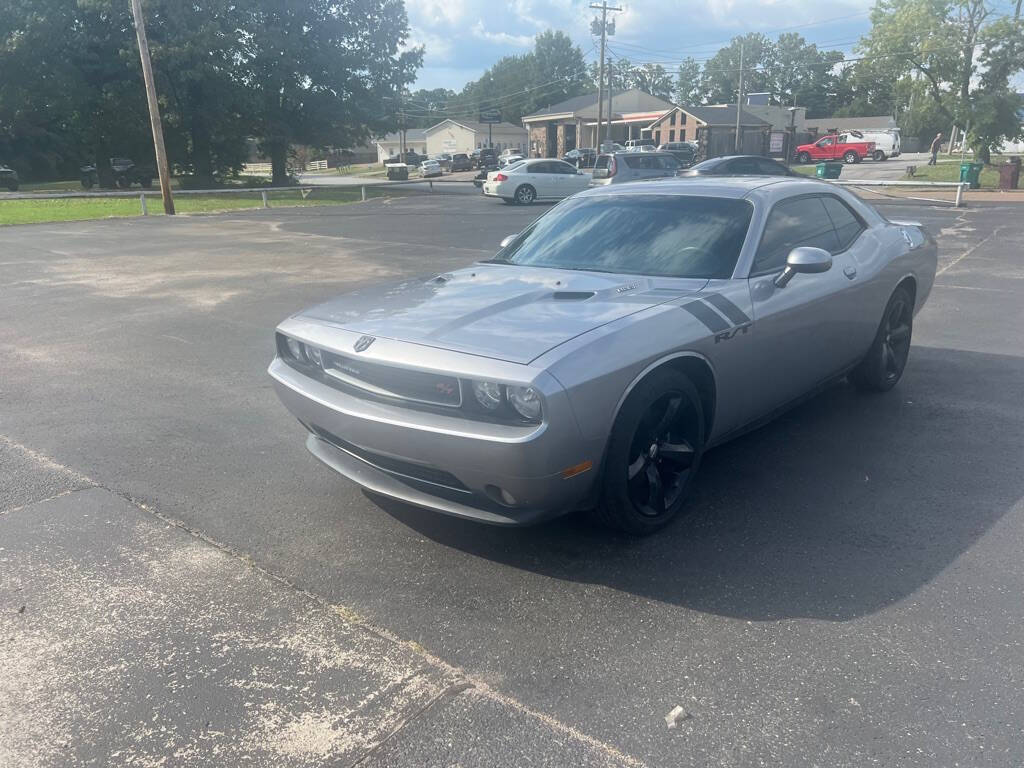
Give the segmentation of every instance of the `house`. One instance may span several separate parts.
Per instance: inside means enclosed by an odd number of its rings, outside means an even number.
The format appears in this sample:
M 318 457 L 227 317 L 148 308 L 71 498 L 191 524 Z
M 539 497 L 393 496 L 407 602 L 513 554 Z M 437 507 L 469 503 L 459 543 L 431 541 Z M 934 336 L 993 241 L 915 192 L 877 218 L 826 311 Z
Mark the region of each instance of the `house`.
M 856 117 L 834 117 L 809 119 L 805 120 L 805 130 L 816 135 L 825 135 L 845 131 L 855 130 L 862 131 L 884 131 L 897 128 L 897 121 L 890 115 L 882 115 L 880 116 Z
M 383 163 L 389 158 L 398 156 L 401 152 L 402 142 L 401 132 L 393 132 L 375 141 L 378 162 Z M 405 129 L 405 144 L 406 150 L 412 150 L 419 154 L 427 154 L 426 133 L 425 129 Z
M 596 92 L 572 98 L 523 117 L 522 121 L 529 134 L 529 151 L 531 157 L 559 157 L 569 150 L 579 147 L 597 147 L 598 96 Z M 611 95 L 611 140 L 622 142 L 632 138 L 643 138 L 643 129 L 674 107 L 671 103 L 636 89 L 614 91 Z M 608 94 L 604 93 L 605 101 L 602 111 L 602 120 L 608 120 Z M 606 129 L 602 129 L 602 138 L 607 138 Z
M 671 108 L 652 122 L 644 129 L 645 135 L 653 139 L 656 144 L 679 141 L 696 141 L 698 128 L 706 126 L 735 129 L 737 113 L 735 105 L 722 105 L 720 106 L 676 106 Z M 739 111 L 741 129 L 764 129 L 771 126 L 769 122 L 743 109 Z
M 499 150 L 512 149 L 525 151 L 528 134 L 525 128 L 506 122 L 487 124 L 462 120 L 447 119 L 424 130 L 427 154 L 432 155 L 442 153 L 469 153 L 476 149 L 490 145 Z

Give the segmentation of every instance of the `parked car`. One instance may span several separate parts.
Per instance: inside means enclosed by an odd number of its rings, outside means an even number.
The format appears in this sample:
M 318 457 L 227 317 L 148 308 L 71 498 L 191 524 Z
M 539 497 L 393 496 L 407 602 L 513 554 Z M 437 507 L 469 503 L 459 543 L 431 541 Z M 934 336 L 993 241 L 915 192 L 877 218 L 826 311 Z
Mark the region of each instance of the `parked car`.
M 680 177 L 703 176 L 742 175 L 755 176 L 759 175 L 780 176 L 797 176 L 797 174 L 783 164 L 773 159 L 756 155 L 741 155 L 737 156 L 725 156 L 713 158 L 703 161 L 679 173 Z
M 795 156 L 799 163 L 804 164 L 817 161 L 841 160 L 848 164 L 858 163 L 867 157 L 871 157 L 875 150 L 875 143 L 867 141 L 857 141 L 855 136 L 845 134 L 832 134 L 824 137 L 811 144 L 798 145 Z
M 499 168 L 504 168 L 521 161 L 525 159 L 521 154 L 517 154 L 503 156 L 499 160 Z
M 589 176 L 568 163 L 558 159 L 542 159 L 522 160 L 512 163 L 499 171 L 490 173 L 483 185 L 483 192 L 486 196 L 502 198 L 505 203 L 527 204 L 541 200 L 558 200 L 569 196 L 586 188 L 589 183 Z
M 472 156 L 474 167 L 480 169 L 495 169 L 499 167 L 499 163 L 497 154 L 493 148 L 481 148 L 473 151 Z
M 686 167 L 691 166 L 694 162 L 696 151 L 696 147 L 688 142 L 669 142 L 660 145 L 657 150 L 663 152 L 667 152 L 675 156 L 682 166 Z
M 114 183 L 118 187 L 126 189 L 135 184 L 147 189 L 151 188 L 153 180 L 156 175 L 154 168 L 138 166 L 130 158 L 113 157 L 108 160 Z M 88 189 L 99 184 L 99 176 L 95 165 L 91 164 L 81 167 L 80 182 L 83 188 Z
M 882 131 L 864 131 L 852 130 L 845 132 L 850 136 L 862 141 L 874 142 L 875 148 L 871 158 L 877 161 L 883 161 L 891 157 L 898 157 L 901 153 L 901 136 L 898 128 Z
M 430 156 L 429 159 L 436 161 L 440 166 L 443 172 L 444 171 L 450 172 L 452 157 L 449 153 L 439 153 Z
M 642 138 L 640 139 L 630 139 L 625 142 L 624 146 L 625 150 L 641 151 L 645 151 L 643 148 L 647 147 L 656 148 L 656 142 L 650 138 Z
M 499 161 L 509 157 L 514 156 L 522 156 L 522 150 L 510 147 L 506 147 L 499 155 Z
M 908 363 L 914 317 L 929 297 L 937 266 L 937 242 L 917 224 L 890 221 L 851 192 L 802 178 L 709 178 L 698 183 L 676 179 L 584 191 L 503 240 L 495 257 L 460 270 L 360 290 L 290 316 L 278 326 L 269 372 L 282 403 L 308 431 L 306 447 L 322 463 L 375 493 L 450 515 L 501 525 L 523 525 L 584 508 L 599 522 L 640 535 L 661 529 L 683 509 L 706 451 L 733 438 L 844 374 L 859 389 L 882 393 L 897 385 Z M 889 409 L 892 403 L 863 399 L 857 408 Z
M 683 167 L 675 156 L 666 152 L 633 150 L 627 149 L 623 151 L 598 156 L 592 175 L 592 184 L 597 185 L 617 184 L 642 180 L 675 176 Z
M 593 167 L 598 154 L 596 150 L 592 148 L 576 148 L 566 153 L 561 159 L 564 161 L 574 165 L 578 168 L 586 168 Z
M 435 160 L 428 159 L 421 162 L 419 167 L 420 171 L 420 176 L 423 178 L 428 178 L 439 177 L 443 175 L 443 171 L 439 162 Z
M 10 191 L 17 191 L 19 187 L 19 177 L 17 172 L 5 165 L 0 164 L 0 186 L 6 187 Z
M 408 180 L 409 176 L 409 165 L 399 162 L 389 162 L 385 164 L 387 180 L 402 181 Z
M 397 159 L 398 162 L 403 162 L 411 166 L 418 166 L 424 161 L 428 159 L 426 155 L 422 155 L 411 149 L 408 149 L 404 154 L 400 154 Z
M 472 169 L 473 165 L 468 154 L 464 153 L 456 153 L 452 155 L 450 167 L 450 171 L 454 172 L 461 171 L 467 171 Z

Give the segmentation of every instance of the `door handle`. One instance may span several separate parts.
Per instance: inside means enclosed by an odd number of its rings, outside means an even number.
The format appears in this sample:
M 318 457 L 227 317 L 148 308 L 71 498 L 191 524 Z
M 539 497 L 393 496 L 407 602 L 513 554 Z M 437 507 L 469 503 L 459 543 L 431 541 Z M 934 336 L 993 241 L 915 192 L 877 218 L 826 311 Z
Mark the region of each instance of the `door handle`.
M 852 266 L 848 266 L 843 269 L 844 274 L 847 278 L 851 280 L 855 278 L 857 273 L 856 267 Z

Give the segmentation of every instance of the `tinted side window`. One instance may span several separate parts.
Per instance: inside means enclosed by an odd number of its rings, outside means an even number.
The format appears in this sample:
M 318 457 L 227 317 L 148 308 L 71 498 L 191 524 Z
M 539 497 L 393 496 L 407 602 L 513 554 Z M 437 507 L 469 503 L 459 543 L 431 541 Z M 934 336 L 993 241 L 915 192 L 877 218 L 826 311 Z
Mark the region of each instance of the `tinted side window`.
M 837 251 L 845 250 L 853 243 L 864 229 L 864 225 L 848 206 L 840 200 L 830 196 L 821 198 L 824 206 L 835 228 L 838 240 Z
M 782 268 L 790 251 L 799 246 L 819 247 L 833 253 L 839 249 L 834 227 L 819 197 L 800 197 L 780 202 L 774 207 L 769 215 L 752 269 L 752 275 Z
M 551 163 L 545 162 L 530 164 L 527 169 L 529 173 L 544 174 L 552 173 Z
M 746 175 L 751 174 L 755 175 L 759 172 L 756 162 L 750 158 L 740 158 L 729 162 L 726 173 L 731 174 L 741 174 Z
M 657 157 L 659 167 L 668 170 L 677 170 L 681 167 L 679 162 L 673 155 L 663 155 Z
M 638 153 L 634 154 L 630 153 L 625 155 L 620 156 L 620 160 L 624 161 L 627 167 L 634 169 L 639 169 L 645 167 L 643 163 L 644 158 Z
M 566 175 L 577 175 L 577 169 L 573 166 L 564 162 L 557 162 L 552 164 L 558 173 Z
M 758 173 L 765 175 L 786 175 L 787 172 L 785 167 L 773 161 L 766 159 L 756 160 L 758 168 Z

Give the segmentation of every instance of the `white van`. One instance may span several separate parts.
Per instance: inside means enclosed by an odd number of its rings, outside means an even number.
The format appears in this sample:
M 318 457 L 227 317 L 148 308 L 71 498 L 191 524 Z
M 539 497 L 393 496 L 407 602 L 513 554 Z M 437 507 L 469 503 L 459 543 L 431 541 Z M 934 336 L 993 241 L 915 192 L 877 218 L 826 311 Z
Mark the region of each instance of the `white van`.
M 870 131 L 851 130 L 844 132 L 859 140 L 872 142 L 876 143 L 872 158 L 877 161 L 883 161 L 891 157 L 898 157 L 901 153 L 901 142 L 899 128 L 886 130 Z

